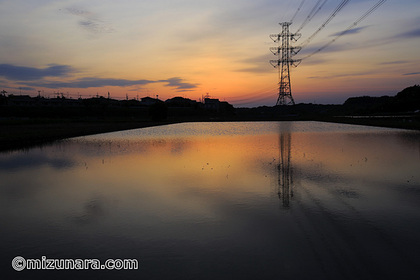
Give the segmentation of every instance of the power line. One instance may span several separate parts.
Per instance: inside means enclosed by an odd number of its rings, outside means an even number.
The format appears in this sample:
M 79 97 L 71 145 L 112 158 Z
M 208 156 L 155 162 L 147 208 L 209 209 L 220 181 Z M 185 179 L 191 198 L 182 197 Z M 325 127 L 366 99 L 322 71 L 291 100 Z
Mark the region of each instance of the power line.
M 242 99 L 235 100 L 231 100 L 228 102 L 235 104 L 235 106 L 245 106 L 249 104 L 264 103 L 266 103 L 273 99 L 275 96 L 275 94 L 271 96 L 269 95 L 265 95 L 264 97 L 252 99 L 246 99 L 242 100 Z
M 297 33 L 301 31 L 313 18 L 323 7 L 328 0 L 318 0 L 317 2 L 308 15 L 305 20 L 301 25 L 296 32 Z
M 332 13 L 322 25 L 307 39 L 303 42 L 301 46 L 302 48 L 309 44 L 309 43 L 321 30 L 325 28 L 328 24 L 350 1 L 351 0 L 342 0 L 341 2 L 335 9 Z
M 248 104 L 257 103 L 263 101 L 263 102 L 272 100 L 275 96 L 277 94 L 269 95 L 265 94 L 265 96 L 257 98 L 249 99 L 230 99 L 229 101 L 230 103 L 241 104 Z
M 271 87 L 266 87 L 262 89 L 252 92 L 253 93 L 243 94 L 238 96 L 234 96 L 226 97 L 226 99 L 236 103 L 251 103 L 246 101 L 256 101 L 263 100 L 271 98 L 270 96 L 267 96 L 267 94 L 272 94 L 270 95 L 275 96 L 279 93 L 276 93 L 277 87 L 269 86 Z
M 308 55 L 301 59 L 306 59 L 320 52 L 332 44 L 337 40 L 348 32 L 356 26 L 367 17 L 371 14 L 383 4 L 387 1 L 385 0 L 380 0 L 364 14 L 346 29 L 338 34 L 337 36 L 326 44 L 312 53 Z
M 302 0 L 302 1 L 294 15 L 290 21 L 291 22 L 293 22 L 295 18 L 301 9 L 306 0 Z

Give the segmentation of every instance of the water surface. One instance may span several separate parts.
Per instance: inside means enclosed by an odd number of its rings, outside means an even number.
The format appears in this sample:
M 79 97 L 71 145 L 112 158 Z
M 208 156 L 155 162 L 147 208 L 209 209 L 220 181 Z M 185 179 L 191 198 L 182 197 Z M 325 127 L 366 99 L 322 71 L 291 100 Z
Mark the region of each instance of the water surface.
M 92 279 L 115 278 L 150 279 L 413 279 L 419 275 L 420 245 L 420 133 L 411 131 L 313 122 L 242 122 L 238 123 L 187 123 L 102 134 L 64 140 L 44 147 L 0 154 L 0 174 L 1 268 L 11 277 L 18 279 L 88 276 Z M 104 261 L 109 258 L 134 258 L 139 260 L 140 268 L 136 271 L 30 271 L 14 272 L 9 263 L 17 255 L 29 258 L 97 258 Z

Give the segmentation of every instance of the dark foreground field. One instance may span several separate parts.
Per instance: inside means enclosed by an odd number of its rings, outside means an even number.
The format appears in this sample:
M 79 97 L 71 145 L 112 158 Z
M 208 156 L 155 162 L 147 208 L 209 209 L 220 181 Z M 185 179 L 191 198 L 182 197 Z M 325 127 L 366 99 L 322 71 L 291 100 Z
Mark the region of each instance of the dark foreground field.
M 167 124 L 170 122 L 137 121 L 129 120 L 86 120 L 82 121 L 70 120 L 40 120 L 36 121 L 22 120 L 9 121 L 0 122 L 0 151 L 27 148 L 40 145 L 57 140 L 74 137 L 108 132 L 154 126 L 157 125 Z

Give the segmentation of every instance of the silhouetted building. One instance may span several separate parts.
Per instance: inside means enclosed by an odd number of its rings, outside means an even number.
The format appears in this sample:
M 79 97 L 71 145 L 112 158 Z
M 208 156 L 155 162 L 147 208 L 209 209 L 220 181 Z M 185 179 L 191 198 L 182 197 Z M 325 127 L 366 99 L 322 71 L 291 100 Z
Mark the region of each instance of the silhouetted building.
M 150 106 L 158 102 L 162 102 L 158 99 L 149 97 L 143 97 L 145 98 L 141 98 L 141 104 L 145 106 Z
M 29 106 L 34 105 L 34 103 L 32 99 L 29 95 L 19 95 L 15 96 L 13 95 L 9 95 L 8 100 L 8 105 L 11 106 Z
M 219 99 L 205 98 L 204 101 L 204 108 L 207 109 L 212 110 L 219 111 L 220 106 L 220 102 Z
M 207 110 L 212 111 L 223 114 L 232 114 L 234 111 L 234 107 L 230 104 L 227 102 L 223 101 L 219 101 L 219 99 L 205 98 L 204 101 L 204 108 Z
M 198 103 L 197 101 L 186 98 L 180 97 L 175 97 L 165 101 L 166 104 L 170 107 L 195 107 Z

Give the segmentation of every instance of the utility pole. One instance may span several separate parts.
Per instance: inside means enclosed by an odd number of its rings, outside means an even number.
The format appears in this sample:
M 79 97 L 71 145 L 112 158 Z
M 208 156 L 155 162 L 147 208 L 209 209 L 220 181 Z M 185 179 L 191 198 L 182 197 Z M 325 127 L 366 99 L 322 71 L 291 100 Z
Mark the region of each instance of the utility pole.
M 290 33 L 289 28 L 292 23 L 290 22 L 282 22 L 284 23 L 279 23 L 282 27 L 282 32 L 278 34 L 271 34 L 270 37 L 274 42 L 279 43 L 279 46 L 270 48 L 273 54 L 278 56 L 278 60 L 270 60 L 271 65 L 279 70 L 279 91 L 277 100 L 276 105 L 293 105 L 295 104 L 294 100 L 292 96 L 291 88 L 290 75 L 290 66 L 294 66 L 296 67 L 300 64 L 301 60 L 295 60 L 291 58 L 300 51 L 301 47 L 291 47 L 290 40 L 297 41 L 302 35 L 298 33 L 294 34 Z

